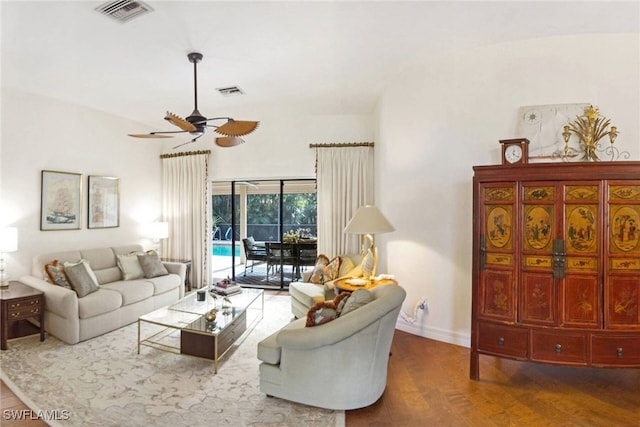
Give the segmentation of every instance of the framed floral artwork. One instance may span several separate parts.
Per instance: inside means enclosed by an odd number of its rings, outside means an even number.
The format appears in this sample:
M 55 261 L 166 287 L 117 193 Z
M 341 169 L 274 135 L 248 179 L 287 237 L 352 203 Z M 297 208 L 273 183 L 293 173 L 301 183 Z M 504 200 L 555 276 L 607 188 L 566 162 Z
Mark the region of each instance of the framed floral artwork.
M 104 228 L 119 227 L 120 193 L 119 178 L 104 176 L 92 176 L 90 175 L 88 179 L 88 228 L 92 229 L 97 228 Z
M 40 229 L 44 231 L 59 230 L 76 230 L 81 228 L 82 184 L 82 174 L 47 170 L 43 170 L 41 176 L 41 208 Z

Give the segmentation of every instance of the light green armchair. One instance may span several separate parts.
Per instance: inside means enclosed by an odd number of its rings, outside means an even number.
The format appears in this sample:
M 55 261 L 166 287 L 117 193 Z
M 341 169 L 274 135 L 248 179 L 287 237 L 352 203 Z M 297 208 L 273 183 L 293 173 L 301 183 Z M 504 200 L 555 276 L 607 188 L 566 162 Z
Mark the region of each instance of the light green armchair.
M 305 327 L 306 318 L 302 318 L 294 321 L 258 344 L 258 357 L 262 362 L 260 366 L 260 390 L 268 395 L 317 407 L 338 410 L 347 410 L 365 407 L 374 403 L 381 397 L 386 385 L 388 359 L 397 319 L 407 292 L 398 285 L 383 285 L 370 290 L 374 299 L 367 304 L 320 326 Z

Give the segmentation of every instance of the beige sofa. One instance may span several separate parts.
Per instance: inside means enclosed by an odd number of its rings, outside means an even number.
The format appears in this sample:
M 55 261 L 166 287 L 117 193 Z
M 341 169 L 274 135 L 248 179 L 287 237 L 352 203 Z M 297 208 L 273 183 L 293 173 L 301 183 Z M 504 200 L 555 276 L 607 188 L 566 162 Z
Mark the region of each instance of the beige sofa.
M 302 273 L 302 280 L 299 282 L 292 282 L 289 286 L 289 291 L 291 298 L 291 308 L 293 315 L 297 318 L 302 318 L 306 317 L 308 311 L 315 303 L 327 300 L 331 300 L 336 296 L 333 284 L 334 280 L 328 281 L 321 284 L 310 283 L 309 279 L 312 273 L 313 268 Z M 344 254 L 340 256 L 343 260 L 337 277 L 342 277 L 349 276 L 357 267 L 362 262 L 363 256 L 358 254 Z
M 395 285 L 383 285 L 370 290 L 374 300 L 327 323 L 317 326 L 305 327 L 306 319 L 302 318 L 294 321 L 258 344 L 258 359 L 262 361 L 260 365 L 260 390 L 268 395 L 308 405 L 335 410 L 347 410 L 365 407 L 375 403 L 383 393 L 386 385 L 388 359 L 397 319 L 406 294 L 402 287 Z
M 162 263 L 170 274 L 148 279 L 123 280 L 123 274 L 117 264 L 117 255 L 124 255 L 144 250 L 140 245 L 127 245 L 128 246 L 109 247 L 51 253 L 36 256 L 33 260 L 31 276 L 21 276 L 20 281 L 43 292 L 45 296 L 45 310 L 44 315 L 46 331 L 69 344 L 74 344 L 111 331 L 136 321 L 139 316 L 175 302 L 184 296 L 184 286 L 186 267 L 183 263 Z M 78 262 L 83 259 L 87 260 L 99 283 L 99 289 L 81 298 L 73 290 L 45 281 L 45 265 L 55 260 L 59 262 Z

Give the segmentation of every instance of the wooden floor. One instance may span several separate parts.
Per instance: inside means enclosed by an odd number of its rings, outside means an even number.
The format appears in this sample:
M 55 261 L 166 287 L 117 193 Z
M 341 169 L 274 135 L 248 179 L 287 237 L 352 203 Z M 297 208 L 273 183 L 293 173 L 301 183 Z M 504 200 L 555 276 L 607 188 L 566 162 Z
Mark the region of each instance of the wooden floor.
M 396 330 L 389 364 L 388 383 L 385 393 L 379 401 L 370 407 L 346 412 L 346 427 L 479 426 L 543 426 L 640 427 L 640 369 L 600 369 L 559 367 L 512 361 L 485 356 L 481 356 L 480 373 L 481 381 L 469 381 L 468 372 L 469 349 L 427 339 Z M 6 410 L 28 410 L 2 382 L 1 392 L 2 426 L 45 426 L 41 421 L 10 421 L 5 418 Z
M 423 338 L 396 330 L 389 364 L 387 387 L 381 399 L 369 408 L 346 412 L 346 423 L 348 427 L 420 426 L 573 426 L 640 427 L 640 369 L 602 369 L 561 367 L 513 361 L 480 355 L 480 382 L 469 380 L 469 349 Z

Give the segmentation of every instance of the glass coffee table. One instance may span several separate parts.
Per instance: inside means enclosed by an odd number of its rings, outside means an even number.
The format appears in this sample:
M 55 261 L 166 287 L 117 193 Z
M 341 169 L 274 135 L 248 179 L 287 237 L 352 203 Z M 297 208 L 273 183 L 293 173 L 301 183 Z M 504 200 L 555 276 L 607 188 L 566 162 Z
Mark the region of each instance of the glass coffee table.
M 216 301 L 207 293 L 205 301 L 198 301 L 195 292 L 173 304 L 153 311 L 138 318 L 138 355 L 142 345 L 161 350 L 207 358 L 214 361 L 215 373 L 217 373 L 219 360 L 244 333 L 252 330 L 263 317 L 264 313 L 264 291 L 257 289 L 243 289 L 241 293 L 227 297 L 232 303 L 223 303 L 223 296 L 218 296 Z M 141 327 L 142 323 L 147 323 L 160 326 L 161 328 L 143 339 Z M 209 321 L 205 318 L 205 314 L 216 308 L 216 321 Z M 176 334 L 179 334 L 179 342 L 177 339 Z

